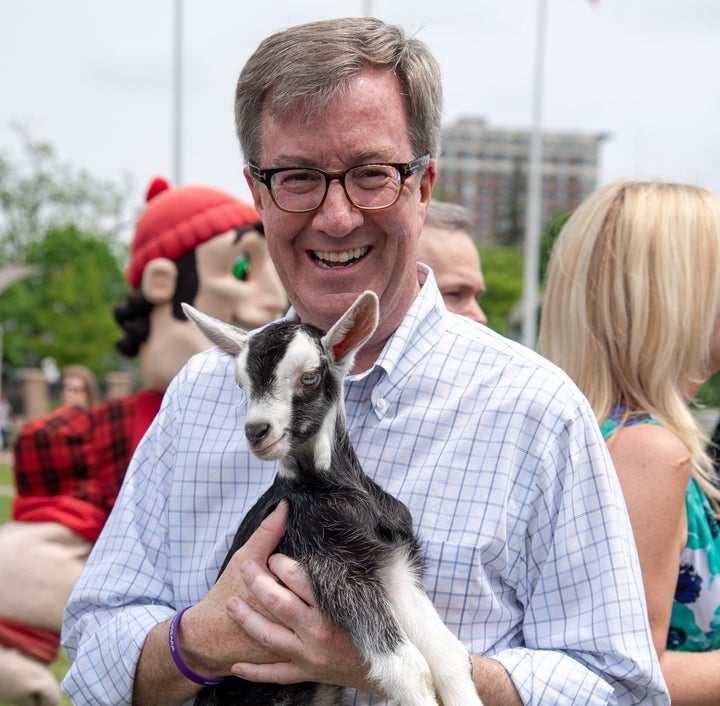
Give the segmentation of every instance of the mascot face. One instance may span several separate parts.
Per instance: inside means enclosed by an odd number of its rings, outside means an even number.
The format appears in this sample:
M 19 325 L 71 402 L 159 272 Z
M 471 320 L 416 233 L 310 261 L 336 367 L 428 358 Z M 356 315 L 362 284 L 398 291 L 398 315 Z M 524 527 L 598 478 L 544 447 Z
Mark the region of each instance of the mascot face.
M 214 237 L 198 246 L 195 251 L 198 276 L 198 291 L 194 304 L 197 309 L 216 318 L 248 330 L 262 326 L 282 316 L 288 305 L 284 289 L 270 257 L 265 236 L 253 229 L 238 232 L 233 230 Z
M 220 320 L 247 329 L 257 328 L 282 316 L 287 308 L 286 295 L 269 255 L 265 236 L 253 229 L 232 229 L 208 239 L 196 246 L 194 253 L 197 278 L 197 291 L 192 304 L 200 311 Z M 207 340 L 188 319 L 178 319 L 173 313 L 173 298 L 181 276 L 174 263 L 166 258 L 158 258 L 145 265 L 141 287 L 143 295 L 151 304 L 149 336 L 139 347 L 139 359 L 146 386 L 158 391 L 164 391 L 169 383 L 191 356 L 210 346 Z
M 115 317 L 126 335 L 115 344 L 118 350 L 129 357 L 138 355 L 145 386 L 163 393 L 170 381 L 192 355 L 208 347 L 207 341 L 182 314 L 179 303 L 186 302 L 202 312 L 245 329 L 254 329 L 281 317 L 287 308 L 287 297 L 268 252 L 267 243 L 259 225 L 259 216 L 252 205 L 239 201 L 229 194 L 205 186 L 191 185 L 173 188 L 161 177 L 151 182 L 146 195 L 146 206 L 137 221 L 127 274 L 132 291 L 125 305 L 114 307 Z

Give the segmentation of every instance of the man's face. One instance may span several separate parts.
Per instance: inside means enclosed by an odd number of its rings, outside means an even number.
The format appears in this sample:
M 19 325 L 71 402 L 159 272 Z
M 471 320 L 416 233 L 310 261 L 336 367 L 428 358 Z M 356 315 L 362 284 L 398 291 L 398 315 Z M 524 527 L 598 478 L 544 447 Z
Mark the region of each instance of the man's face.
M 268 323 L 282 316 L 287 308 L 287 298 L 277 273 L 268 252 L 268 247 L 265 237 L 256 230 L 248 230 L 238 235 L 234 229 L 208 240 L 197 247 L 195 253 L 199 284 L 194 306 L 201 311 L 226 322 L 232 323 L 246 329 L 252 329 Z
M 287 292 L 301 319 L 327 330 L 363 290 L 371 289 L 379 295 L 381 302 L 381 321 L 376 340 L 383 340 L 397 327 L 418 291 L 416 264 L 417 243 L 435 176 L 434 159 L 426 170 L 409 177 L 397 203 L 384 211 L 362 212 L 350 203 L 339 181 L 332 180 L 324 202 L 314 213 L 284 213 L 273 203 L 268 188 L 248 177 L 256 208 L 262 217 L 271 255 Z M 263 117 L 261 167 L 315 167 L 328 171 L 341 171 L 363 163 L 408 162 L 422 155 L 414 154 L 408 138 L 404 108 L 396 79 L 387 71 L 367 70 L 351 82 L 345 91 L 306 123 L 298 115 L 277 122 L 266 111 Z
M 446 230 L 426 225 L 420 241 L 418 259 L 431 267 L 448 310 L 487 325 L 487 317 L 478 303 L 478 299 L 486 289 L 478 252 L 469 235 L 463 230 Z

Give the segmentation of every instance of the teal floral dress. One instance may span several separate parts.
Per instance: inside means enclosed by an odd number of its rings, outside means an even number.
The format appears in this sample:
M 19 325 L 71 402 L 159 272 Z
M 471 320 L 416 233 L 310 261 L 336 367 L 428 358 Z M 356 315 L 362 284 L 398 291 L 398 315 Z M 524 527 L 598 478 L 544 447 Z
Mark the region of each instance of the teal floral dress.
M 667 642 L 667 650 L 699 652 L 720 649 L 720 525 L 714 516 L 708 498 L 692 477 L 686 493 L 686 501 L 688 520 L 688 542 L 681 555 L 678 580 L 673 605 Z M 600 427 L 606 441 L 617 429 L 626 410 L 622 405 L 617 405 Z M 647 423 L 660 424 L 657 420 L 646 413 L 630 415 L 624 426 Z

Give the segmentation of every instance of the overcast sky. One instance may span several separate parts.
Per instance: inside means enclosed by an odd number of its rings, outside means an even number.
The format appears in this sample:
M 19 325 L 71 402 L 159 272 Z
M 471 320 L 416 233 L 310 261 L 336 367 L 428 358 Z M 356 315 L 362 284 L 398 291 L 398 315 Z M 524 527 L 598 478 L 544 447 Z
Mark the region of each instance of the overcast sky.
M 542 121 L 545 129 L 609 134 L 601 149 L 600 185 L 621 177 L 670 179 L 698 184 L 720 193 L 720 0 L 547 0 L 546 45 Z M 0 0 L 0 151 L 13 154 L 19 142 L 10 129 L 11 122 L 23 123 L 34 139 L 49 141 L 62 159 L 102 177 L 119 181 L 129 174 L 139 203 L 153 175 L 173 176 L 173 0 Z M 529 128 L 531 122 L 538 0 L 213 0 L 184 0 L 184 62 L 182 182 L 208 184 L 247 199 L 240 156 L 233 130 L 234 81 L 246 58 L 266 35 L 292 24 L 332 17 L 364 14 L 367 10 L 418 35 L 431 47 L 440 62 L 445 86 L 444 122 L 450 123 L 467 116 L 484 118 L 491 126 Z

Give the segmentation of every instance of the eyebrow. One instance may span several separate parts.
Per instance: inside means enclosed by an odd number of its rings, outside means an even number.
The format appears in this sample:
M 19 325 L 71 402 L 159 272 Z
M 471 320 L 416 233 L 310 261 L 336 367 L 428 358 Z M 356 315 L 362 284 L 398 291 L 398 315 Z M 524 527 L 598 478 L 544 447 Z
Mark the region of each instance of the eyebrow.
M 237 245 L 248 232 L 255 231 L 259 233 L 263 237 L 265 237 L 264 228 L 261 222 L 259 222 L 253 225 L 240 227 L 235 229 L 236 236 L 234 240 L 233 245 Z

